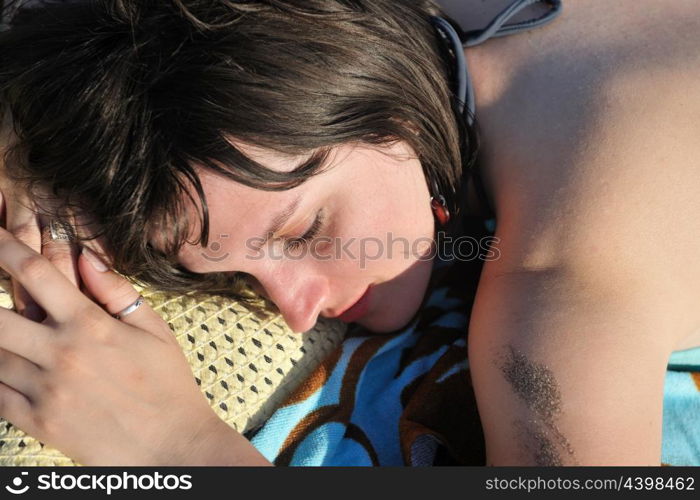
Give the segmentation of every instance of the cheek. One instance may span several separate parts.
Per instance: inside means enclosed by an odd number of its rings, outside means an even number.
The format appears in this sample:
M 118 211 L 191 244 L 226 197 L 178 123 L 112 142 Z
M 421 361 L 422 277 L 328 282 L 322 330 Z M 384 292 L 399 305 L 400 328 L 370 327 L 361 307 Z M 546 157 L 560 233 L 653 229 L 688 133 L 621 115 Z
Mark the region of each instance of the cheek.
M 432 245 L 435 227 L 431 210 L 427 203 L 422 203 L 423 197 L 418 194 L 412 197 L 407 194 L 393 199 L 391 203 L 386 203 L 381 207 L 380 216 L 373 219 L 372 230 L 383 243 L 386 249 L 385 256 L 386 263 L 392 267 L 406 267 L 425 255 Z
M 372 283 L 378 286 L 376 297 L 378 307 L 385 312 L 385 320 L 391 320 L 388 324 L 395 325 L 392 316 L 398 321 L 407 320 L 419 305 L 432 268 L 431 253 L 433 246 L 433 221 L 428 210 L 427 216 L 404 218 L 395 211 L 384 217 L 361 218 L 355 225 L 355 230 L 345 234 L 339 240 L 345 242 L 354 239 L 347 252 L 343 252 L 344 260 L 334 262 L 334 272 L 345 277 L 339 285 L 348 287 L 350 283 L 357 283 L 357 289 Z
M 334 221 L 332 235 L 344 243 L 353 240 L 350 248 L 364 270 L 370 269 L 387 280 L 410 266 L 431 247 L 435 228 L 429 201 L 429 193 L 419 164 L 387 167 L 391 175 L 373 176 L 368 174 L 346 184 L 352 188 L 343 189 L 342 195 L 335 196 Z M 367 182 L 367 178 L 377 181 Z

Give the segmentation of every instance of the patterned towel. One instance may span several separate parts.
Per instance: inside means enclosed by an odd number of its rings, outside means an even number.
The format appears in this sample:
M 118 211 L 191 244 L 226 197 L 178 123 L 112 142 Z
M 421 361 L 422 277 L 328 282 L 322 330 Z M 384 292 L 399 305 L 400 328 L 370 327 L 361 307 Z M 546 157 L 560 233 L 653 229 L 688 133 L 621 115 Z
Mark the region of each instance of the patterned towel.
M 485 465 L 485 449 L 468 367 L 466 335 L 470 309 L 480 268 L 478 262 L 460 262 L 436 268 L 433 275 L 435 285 L 422 313 L 406 330 L 390 335 L 369 335 L 359 329 L 352 330 L 341 345 L 325 360 L 259 430 L 246 434 L 266 458 L 278 465 L 321 465 L 325 466 L 370 465 L 394 466 L 407 465 Z M 700 465 L 700 349 L 673 353 L 667 374 L 664 399 L 662 463 L 668 465 Z

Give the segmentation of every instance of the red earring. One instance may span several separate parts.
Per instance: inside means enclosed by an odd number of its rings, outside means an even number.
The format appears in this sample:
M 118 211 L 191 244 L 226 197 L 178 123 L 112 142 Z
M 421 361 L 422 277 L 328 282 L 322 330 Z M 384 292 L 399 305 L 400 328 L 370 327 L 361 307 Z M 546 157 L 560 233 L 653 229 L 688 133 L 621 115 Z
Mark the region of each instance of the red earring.
M 430 201 L 433 212 L 440 225 L 444 226 L 449 222 L 450 218 L 450 212 L 447 206 L 446 200 L 443 195 L 439 194 L 436 196 L 432 196 Z

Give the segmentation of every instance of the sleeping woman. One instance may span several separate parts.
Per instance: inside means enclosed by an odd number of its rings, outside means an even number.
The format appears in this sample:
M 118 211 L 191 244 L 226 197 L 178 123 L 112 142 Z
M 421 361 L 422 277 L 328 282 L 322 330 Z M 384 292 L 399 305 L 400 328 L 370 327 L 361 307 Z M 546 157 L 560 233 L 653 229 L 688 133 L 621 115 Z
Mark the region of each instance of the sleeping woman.
M 484 263 L 469 327 L 469 362 L 490 465 L 659 465 L 664 375 L 670 352 L 700 345 L 700 217 L 698 162 L 700 155 L 700 4 L 694 0 L 624 0 L 462 1 L 462 29 L 429 0 L 170 0 L 166 1 L 92 0 L 81 2 L 51 2 L 18 12 L 11 27 L 0 34 L 0 96 L 5 114 L 3 188 L 7 230 L 0 230 L 0 266 L 14 278 L 18 311 L 0 310 L 0 414 L 22 429 L 85 464 L 262 464 L 267 462 L 245 438 L 219 420 L 203 398 L 168 327 L 120 274 L 166 289 L 236 293 L 245 281 L 271 300 L 294 331 L 311 329 L 319 316 L 337 318 L 379 333 L 395 331 L 410 322 L 424 303 L 438 233 L 461 236 L 465 217 L 494 217 L 497 257 Z M 414 243 L 407 252 L 378 252 L 371 245 L 388 238 Z M 493 17 L 493 29 L 479 31 Z

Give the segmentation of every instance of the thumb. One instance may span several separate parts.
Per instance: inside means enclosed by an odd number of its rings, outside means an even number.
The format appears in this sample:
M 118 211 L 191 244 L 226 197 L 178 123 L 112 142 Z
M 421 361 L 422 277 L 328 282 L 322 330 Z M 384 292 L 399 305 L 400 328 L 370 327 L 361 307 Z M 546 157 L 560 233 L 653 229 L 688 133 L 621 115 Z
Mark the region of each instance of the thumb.
M 140 294 L 129 281 L 108 268 L 107 264 L 94 252 L 87 247 L 83 247 L 78 262 L 78 266 L 84 286 L 98 304 L 104 307 L 110 314 L 115 315 L 136 302 L 139 298 Z M 172 341 L 172 333 L 163 319 L 144 301 L 138 308 L 120 318 L 123 322 L 147 331 L 165 340 Z

